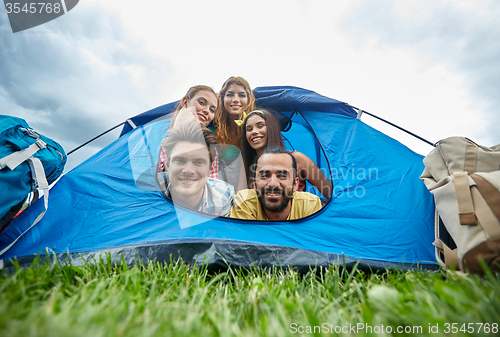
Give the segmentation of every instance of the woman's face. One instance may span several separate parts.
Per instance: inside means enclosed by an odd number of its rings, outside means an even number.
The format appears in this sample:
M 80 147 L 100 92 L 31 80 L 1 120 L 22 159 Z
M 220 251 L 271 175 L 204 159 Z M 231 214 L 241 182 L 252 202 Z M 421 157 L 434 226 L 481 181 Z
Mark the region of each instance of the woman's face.
M 224 96 L 223 102 L 225 110 L 229 113 L 230 117 L 237 118 L 242 110 L 248 105 L 248 96 L 243 86 L 236 84 L 230 84 Z
M 215 94 L 209 91 L 205 90 L 200 90 L 189 100 L 186 98 L 183 99 L 183 107 L 187 108 L 194 107 L 200 122 L 206 126 L 213 120 L 215 111 L 217 107 L 217 98 Z
M 251 147 L 257 151 L 257 154 L 259 154 L 266 148 L 267 142 L 267 128 L 265 119 L 257 114 L 254 114 L 248 118 L 245 128 L 246 138 Z

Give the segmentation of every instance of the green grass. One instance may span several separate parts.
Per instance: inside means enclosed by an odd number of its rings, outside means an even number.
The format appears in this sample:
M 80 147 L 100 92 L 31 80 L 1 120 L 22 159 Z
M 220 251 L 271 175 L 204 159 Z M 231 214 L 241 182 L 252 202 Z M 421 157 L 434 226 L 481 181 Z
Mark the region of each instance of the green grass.
M 334 267 L 301 275 L 293 271 L 280 269 L 243 271 L 231 269 L 223 273 L 209 274 L 205 268 L 188 266 L 181 261 L 173 261 L 167 264 L 153 263 L 128 267 L 101 260 L 81 267 L 37 260 L 29 269 L 21 268 L 0 275 L 0 336 L 51 336 L 104 336 L 230 336 L 353 335 L 357 323 L 370 326 L 374 331 L 359 329 L 357 335 L 374 335 L 383 324 L 385 332 L 388 326 L 393 330 L 391 335 L 485 335 L 485 327 L 490 336 L 499 334 L 498 330 L 492 329 L 492 323 L 500 324 L 500 276 L 489 273 L 485 278 L 474 276 L 463 277 L 451 272 L 433 273 L 394 271 L 381 274 L 367 274 L 355 269 L 350 272 Z M 399 326 L 408 331 L 421 328 L 413 333 L 396 333 Z M 458 333 L 446 333 L 446 327 L 453 328 L 453 322 Z M 461 328 L 475 330 L 472 334 L 464 333 Z M 429 327 L 437 328 L 439 333 L 429 333 Z

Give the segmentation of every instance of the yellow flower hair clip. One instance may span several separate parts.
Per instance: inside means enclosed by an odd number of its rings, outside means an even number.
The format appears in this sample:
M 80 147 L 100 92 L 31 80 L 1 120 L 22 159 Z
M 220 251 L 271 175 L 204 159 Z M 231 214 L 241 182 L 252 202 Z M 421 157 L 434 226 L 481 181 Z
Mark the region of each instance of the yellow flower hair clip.
M 234 121 L 240 128 L 244 123 L 245 118 L 246 120 L 247 115 L 245 111 L 243 111 L 243 118 L 240 120 L 236 120 Z
M 244 123 L 244 120 L 251 114 L 256 113 L 260 115 L 261 117 L 265 118 L 264 115 L 263 111 L 259 110 L 253 110 L 247 115 L 244 110 L 243 113 L 243 119 L 241 120 L 235 120 L 235 123 L 239 126 L 241 127 Z

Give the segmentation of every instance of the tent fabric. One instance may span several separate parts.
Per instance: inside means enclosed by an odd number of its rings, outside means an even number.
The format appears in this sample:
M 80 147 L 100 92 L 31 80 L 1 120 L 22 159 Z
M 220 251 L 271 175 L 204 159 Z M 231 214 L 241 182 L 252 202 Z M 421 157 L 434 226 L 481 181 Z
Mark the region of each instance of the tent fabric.
M 356 113 L 348 106 L 344 103 L 318 94 L 312 91 L 300 88 L 288 86 L 283 86 L 279 87 L 276 86 L 272 87 L 267 87 L 257 88 L 253 91 L 257 101 L 258 106 L 283 110 L 288 110 L 292 111 L 297 108 L 302 106 L 306 106 L 310 109 L 326 112 L 331 112 L 348 116 L 355 117 Z M 129 119 L 136 125 L 140 126 L 162 117 L 174 110 L 179 101 L 175 101 L 150 110 L 135 116 Z M 127 133 L 133 129 L 130 124 L 125 124 L 120 135 L 120 137 Z
M 437 266 L 433 246 L 434 203 L 432 197 L 419 178 L 424 167 L 422 157 L 398 142 L 356 119 L 356 112 L 344 103 L 296 87 L 264 87 L 254 90 L 259 106 L 274 108 L 292 119 L 292 128 L 283 134 L 287 147 L 302 152 L 318 163 L 319 167 L 331 177 L 334 186 L 333 197 L 320 212 L 303 219 L 288 221 L 253 221 L 214 217 L 177 206 L 166 200 L 156 186 L 154 175 L 160 143 L 169 126 L 169 118 L 162 118 L 168 110 L 165 105 L 132 118 L 138 128 L 123 133 L 120 138 L 61 178 L 50 192 L 49 208 L 42 221 L 25 235 L 0 258 L 7 259 L 17 257 L 22 261 L 31 261 L 34 254 L 50 252 L 60 255 L 91 257 L 108 251 L 118 260 L 121 253 L 129 259 L 137 258 L 166 261 L 168 254 L 179 255 L 191 264 L 210 259 L 211 266 L 226 264 L 245 267 L 256 265 L 268 266 L 285 265 L 301 268 L 305 266 L 327 266 L 333 263 L 351 264 L 358 260 L 366 267 L 380 268 L 389 266 L 406 267 L 416 264 L 433 270 Z M 37 215 L 41 202 L 37 202 L 18 217 L 0 236 L 0 248 L 6 246 L 26 228 Z M 310 191 L 319 195 L 309 184 Z
M 248 268 L 251 261 L 250 267 L 259 266 L 281 268 L 290 266 L 302 273 L 307 273 L 312 268 L 321 266 L 325 267 L 337 264 L 349 268 L 356 267 L 366 271 L 384 271 L 388 269 L 397 268 L 402 270 L 422 268 L 429 269 L 437 269 L 437 266 L 367 260 L 362 260 L 342 255 L 282 246 L 259 244 L 226 240 L 208 240 L 167 240 L 130 245 L 119 246 L 103 250 L 64 254 L 52 254 L 45 256 L 51 260 L 56 259 L 62 262 L 71 260 L 74 266 L 93 262 L 101 258 L 107 261 L 108 257 L 113 261 L 125 261 L 129 266 L 139 261 L 145 262 L 152 261 L 166 261 L 175 260 L 180 257 L 194 265 L 201 266 L 206 264 L 208 271 L 216 271 L 227 270 L 229 266 L 236 268 Z M 30 265 L 34 258 L 33 256 L 27 256 L 17 259 L 20 265 Z M 225 257 L 229 257 L 229 262 Z
M 177 105 L 178 101 L 169 103 L 142 113 L 131 118 L 130 119 L 136 126 L 140 126 L 159 118 L 163 118 L 166 115 L 174 110 Z M 125 123 L 120 135 L 120 137 L 132 130 L 133 130 L 132 126 L 128 123 Z

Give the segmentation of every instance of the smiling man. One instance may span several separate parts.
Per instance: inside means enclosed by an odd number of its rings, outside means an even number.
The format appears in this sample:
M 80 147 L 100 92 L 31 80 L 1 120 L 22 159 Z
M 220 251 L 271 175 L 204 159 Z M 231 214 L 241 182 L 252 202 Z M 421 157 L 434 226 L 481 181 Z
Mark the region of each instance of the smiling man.
M 213 148 L 216 144 L 216 139 L 208 129 L 200 123 L 195 121 L 183 123 L 179 126 L 169 130 L 161 145 L 164 150 L 166 157 L 164 164 L 166 171 L 158 173 L 158 182 L 165 196 L 170 199 L 176 204 L 210 214 L 218 216 L 228 216 L 234 199 L 234 188 L 229 184 L 221 180 L 208 177 L 212 164 L 212 154 Z
M 290 152 L 283 148 L 279 147 L 271 147 L 265 149 L 262 154 L 258 157 L 255 169 L 255 190 L 242 190 L 236 195 L 233 207 L 231 210 L 231 217 L 244 219 L 263 220 L 285 220 L 300 219 L 316 212 L 321 209 L 321 202 L 318 196 L 312 194 L 307 192 L 296 192 L 298 184 L 296 160 Z

